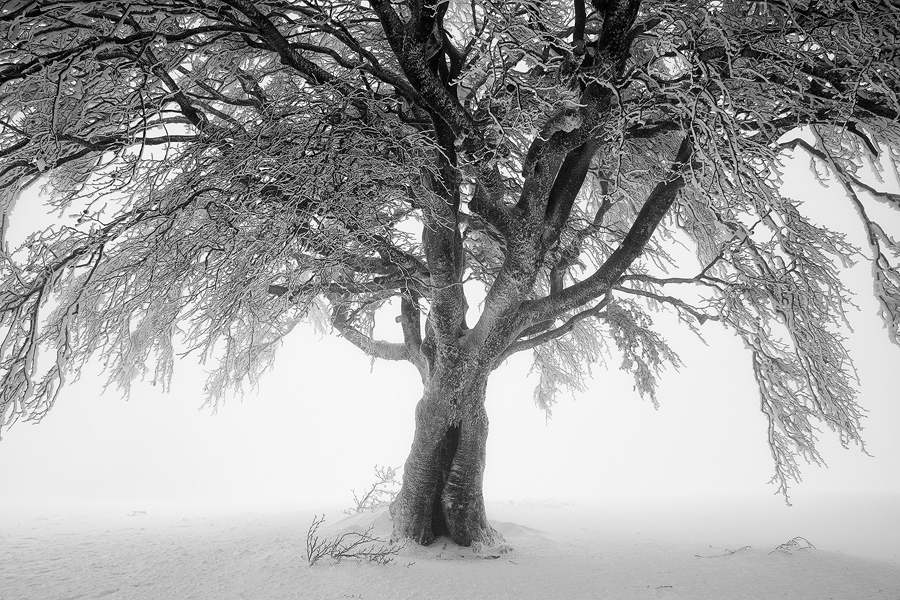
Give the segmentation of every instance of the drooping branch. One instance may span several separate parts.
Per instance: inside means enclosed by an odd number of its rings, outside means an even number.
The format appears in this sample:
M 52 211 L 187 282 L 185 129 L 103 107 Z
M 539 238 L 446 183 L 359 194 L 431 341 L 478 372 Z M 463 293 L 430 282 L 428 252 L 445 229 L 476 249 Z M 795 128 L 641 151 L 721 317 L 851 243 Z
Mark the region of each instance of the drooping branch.
M 889 339 L 896 345 L 900 346 L 900 264 L 896 264 L 890 259 L 900 262 L 900 243 L 890 237 L 878 223 L 869 216 L 864 205 L 853 186 L 859 184 L 858 179 L 849 175 L 845 169 L 841 167 L 828 149 L 818 129 L 813 125 L 812 130 L 820 148 L 814 148 L 802 140 L 796 140 L 809 154 L 823 161 L 832 171 L 840 183 L 865 229 L 867 241 L 872 254 L 872 268 L 874 293 L 879 302 L 882 320 L 888 330 Z M 894 194 L 880 194 L 876 191 L 873 196 L 891 201 L 900 197 Z M 865 186 L 866 191 L 872 190 L 871 186 Z M 891 208 L 900 208 L 899 204 Z
M 824 147 L 824 143 L 819 137 L 820 147 L 816 147 L 799 137 L 782 143 L 781 146 L 790 149 L 800 147 L 809 155 L 825 164 L 834 171 L 844 185 L 851 184 L 863 190 L 877 199 L 886 203 L 896 210 L 900 210 L 900 195 L 886 190 L 879 190 L 863 181 L 836 163 L 833 158 Z M 867 146 L 871 145 L 871 141 L 865 142 Z

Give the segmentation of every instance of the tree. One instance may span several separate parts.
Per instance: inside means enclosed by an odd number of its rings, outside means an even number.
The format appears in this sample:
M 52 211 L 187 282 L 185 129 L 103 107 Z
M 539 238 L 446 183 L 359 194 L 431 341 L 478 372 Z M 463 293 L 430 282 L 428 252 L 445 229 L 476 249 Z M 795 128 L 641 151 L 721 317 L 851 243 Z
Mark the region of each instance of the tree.
M 654 397 L 658 372 L 679 358 L 653 326 L 650 311 L 671 310 L 690 331 L 715 320 L 734 331 L 750 351 L 780 491 L 798 474 L 797 457 L 818 462 L 814 423 L 823 422 L 846 444 L 861 442 L 852 366 L 839 332 L 849 303 L 838 265 L 859 259 L 870 264 L 881 315 L 892 341 L 900 344 L 900 246 L 871 214 L 873 201 L 900 210 L 900 196 L 889 189 L 900 160 L 900 5 L 894 0 L 602 0 L 466 1 L 184 0 L 56 3 L 13 0 L 0 7 L 0 199 L 5 234 L 13 205 L 26 188 L 40 185 L 62 222 L 31 235 L 19 249 L 2 242 L 0 424 L 43 418 L 68 377 L 97 355 L 118 387 L 147 374 L 166 387 L 177 357 L 193 352 L 216 365 L 206 388 L 211 400 L 260 376 L 284 336 L 302 319 L 321 321 L 373 358 L 409 361 L 424 385 L 401 491 L 391 507 L 395 536 L 426 544 L 442 533 L 462 545 L 496 543 L 500 538 L 487 522 L 481 490 L 488 424 L 484 406 L 488 375 L 515 352 L 531 351 L 540 381 L 534 400 L 548 412 L 561 388 L 578 388 L 602 352 L 615 347 L 639 394 Z M 840 186 L 867 234 L 864 250 L 815 223 L 778 188 L 783 159 L 791 153 L 807 155 L 817 175 Z M 397 314 L 402 343 L 373 339 L 374 318 Z M 483 296 L 476 319 L 467 320 L 469 300 Z

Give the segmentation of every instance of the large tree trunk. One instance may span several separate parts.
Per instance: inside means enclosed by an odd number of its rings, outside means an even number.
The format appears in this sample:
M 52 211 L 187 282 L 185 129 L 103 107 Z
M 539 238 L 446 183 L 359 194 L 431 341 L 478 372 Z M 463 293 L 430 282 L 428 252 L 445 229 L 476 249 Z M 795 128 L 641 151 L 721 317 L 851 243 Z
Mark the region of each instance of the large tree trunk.
M 402 489 L 390 507 L 393 524 L 392 540 L 411 539 L 423 545 L 430 544 L 437 536 L 446 535 L 459 545 L 473 546 L 476 550 L 500 544 L 504 538 L 488 524 L 483 499 L 482 486 L 485 463 L 488 421 L 484 405 L 488 368 L 482 374 L 462 373 L 436 375 L 426 385 L 425 393 L 416 408 L 416 430 L 410 453 L 404 468 Z

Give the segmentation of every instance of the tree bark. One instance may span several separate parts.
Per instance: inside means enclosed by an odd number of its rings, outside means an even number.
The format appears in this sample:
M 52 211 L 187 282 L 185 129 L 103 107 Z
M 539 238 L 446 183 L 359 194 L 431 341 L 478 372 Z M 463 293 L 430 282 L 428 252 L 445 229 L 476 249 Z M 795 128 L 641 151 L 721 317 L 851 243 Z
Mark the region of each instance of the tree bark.
M 393 524 L 392 541 L 410 539 L 427 546 L 440 536 L 447 536 L 457 544 L 479 550 L 503 543 L 503 537 L 491 527 L 486 517 L 482 489 L 489 421 L 484 407 L 488 367 L 479 367 L 485 372 L 463 373 L 461 368 L 452 374 L 435 375 L 426 385 L 425 391 L 416 408 L 416 429 L 410 453 L 404 468 L 402 488 L 390 508 Z

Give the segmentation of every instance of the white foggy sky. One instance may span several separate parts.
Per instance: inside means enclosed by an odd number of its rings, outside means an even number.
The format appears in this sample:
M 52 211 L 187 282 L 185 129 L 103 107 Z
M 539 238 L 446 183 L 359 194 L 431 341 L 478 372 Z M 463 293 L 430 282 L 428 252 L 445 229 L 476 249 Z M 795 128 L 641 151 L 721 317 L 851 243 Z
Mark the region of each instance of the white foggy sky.
M 40 424 L 18 423 L 5 433 L 0 446 L 0 506 L 36 507 L 110 503 L 131 510 L 164 504 L 240 510 L 273 507 L 315 507 L 319 502 L 349 507 L 351 488 L 359 489 L 371 482 L 373 464 L 402 466 L 413 436 L 413 409 L 422 389 L 413 366 L 377 361 L 371 374 L 369 359 L 344 341 L 299 328 L 287 340 L 258 394 L 228 399 L 215 415 L 201 409 L 203 374 L 194 357 L 177 365 L 172 394 L 163 395 L 149 385 L 137 383 L 128 403 L 112 391 L 102 396 L 100 372 L 82 373 L 82 380 L 64 390 L 51 414 Z M 766 420 L 762 415 L 747 353 L 736 338 L 712 322 L 702 327 L 708 348 L 684 331 L 670 328 L 669 340 L 686 364 L 680 373 L 670 369 L 661 377 L 658 412 L 633 391 L 630 377 L 617 371 L 618 357 L 610 357 L 607 371 L 598 366 L 590 390 L 574 399 L 563 394 L 549 423 L 532 402 L 535 378 L 527 376 L 529 353 L 519 354 L 493 374 L 488 391 L 489 437 L 485 490 L 486 500 L 649 498 L 691 495 L 737 494 L 773 511 L 788 510 L 769 484 L 773 464 L 765 442 Z M 868 411 L 864 434 L 872 458 L 855 449 L 842 450 L 835 435 L 823 427 L 818 444 L 830 468 L 803 467 L 804 482 L 793 485 L 794 517 L 823 504 L 831 493 L 900 494 L 900 349 L 888 343 L 871 297 L 866 264 L 849 271 L 861 310 L 849 315 L 855 329 L 849 343 L 862 383 L 858 402 Z M 810 204 L 823 205 L 840 222 L 851 222 L 857 242 L 860 234 L 849 209 L 842 214 L 827 203 L 832 194 L 801 171 L 788 184 Z

